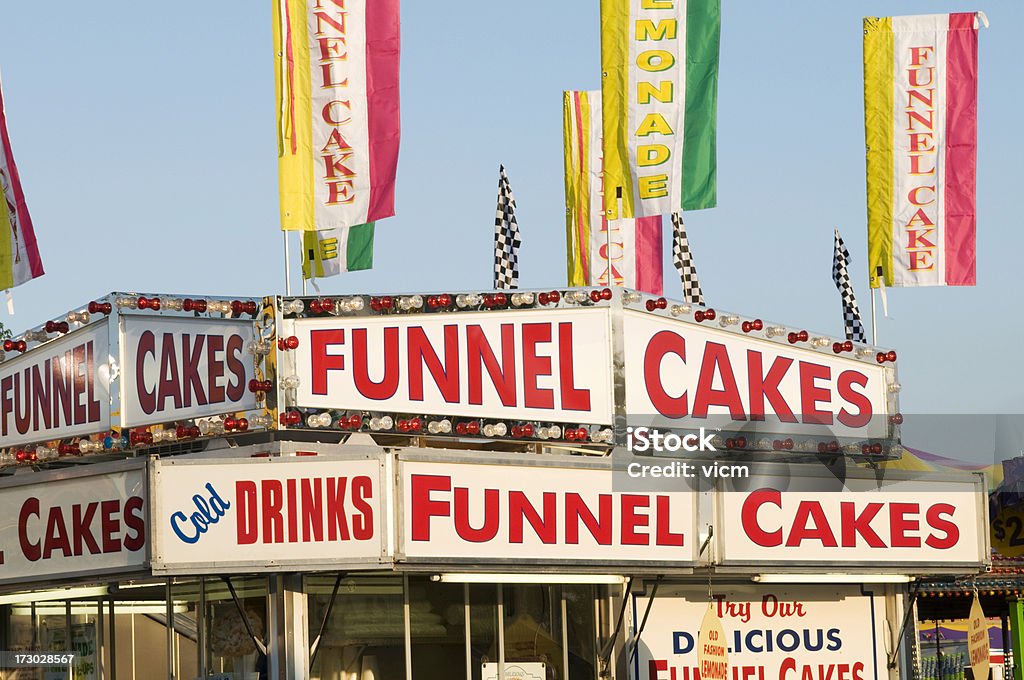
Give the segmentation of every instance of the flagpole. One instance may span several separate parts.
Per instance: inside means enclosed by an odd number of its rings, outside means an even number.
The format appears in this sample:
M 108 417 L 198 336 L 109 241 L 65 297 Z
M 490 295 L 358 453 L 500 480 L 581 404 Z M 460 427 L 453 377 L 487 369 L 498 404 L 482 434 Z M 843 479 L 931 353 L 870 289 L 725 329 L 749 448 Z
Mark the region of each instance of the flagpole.
M 871 294 L 871 315 L 872 337 L 872 345 L 876 347 L 878 343 L 877 340 L 876 315 L 876 301 L 875 288 L 870 288 Z
M 284 262 L 285 284 L 285 295 L 291 295 L 290 280 L 290 256 L 288 234 L 288 230 L 283 230 L 282 232 L 284 240 Z

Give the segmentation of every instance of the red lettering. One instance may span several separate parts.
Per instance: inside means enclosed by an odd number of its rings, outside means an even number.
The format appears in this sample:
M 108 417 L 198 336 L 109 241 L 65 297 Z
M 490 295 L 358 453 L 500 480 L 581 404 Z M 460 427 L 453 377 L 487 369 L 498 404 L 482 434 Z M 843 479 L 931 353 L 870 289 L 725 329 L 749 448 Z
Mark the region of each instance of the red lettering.
M 144 507 L 143 499 L 138 496 L 132 496 L 125 501 L 124 512 L 124 520 L 126 529 L 132 532 L 125 535 L 123 541 L 123 545 L 126 550 L 134 552 L 144 548 L 146 534 L 145 530 Z
M 722 344 L 713 342 L 706 342 L 693 408 L 693 417 L 707 418 L 709 406 L 728 406 L 732 419 L 737 420 L 745 420 L 746 416 L 726 346 Z M 714 389 L 716 375 L 720 377 L 723 389 Z
M 687 394 L 685 390 L 677 397 L 670 396 L 663 385 L 661 367 L 664 357 L 668 354 L 675 354 L 685 363 L 686 351 L 684 338 L 670 331 L 660 331 L 653 336 L 648 343 L 644 357 L 644 377 L 647 393 L 653 405 L 659 414 L 671 418 L 679 418 L 688 414 Z
M 194 344 L 190 345 L 191 334 L 182 334 L 182 383 L 187 386 L 183 390 L 183 405 L 189 408 L 192 404 L 192 398 L 194 394 L 196 405 L 202 406 L 208 404 L 202 378 L 199 371 L 200 360 L 206 338 L 205 334 L 196 334 Z
M 435 491 L 451 492 L 451 478 L 447 476 L 427 475 L 411 475 L 410 490 L 411 537 L 411 541 L 430 541 L 430 523 L 431 517 L 449 517 L 451 513 L 450 505 L 447 501 L 431 500 L 431 493 Z
M 230 402 L 237 402 L 244 396 L 246 388 L 245 382 L 246 372 L 240 357 L 243 347 L 242 336 L 234 334 L 228 337 L 226 349 L 226 364 L 228 370 L 234 378 L 234 381 L 229 383 L 226 390 L 227 397 Z
M 916 532 L 919 528 L 919 520 L 908 517 L 908 515 L 916 515 L 921 511 L 918 503 L 891 503 L 889 508 L 890 520 L 890 539 L 891 547 L 920 547 L 922 541 L 916 536 L 908 536 L 908 532 Z
M 484 489 L 484 520 L 480 528 L 471 527 L 470 518 L 469 489 L 462 487 L 456 487 L 454 491 L 455 519 L 455 529 L 460 538 L 469 542 L 478 543 L 483 543 L 493 540 L 497 534 L 499 526 L 499 491 L 495 489 Z
M 362 396 L 375 400 L 386 400 L 392 398 L 397 390 L 400 372 L 398 347 L 399 341 L 399 329 L 395 327 L 388 327 L 383 329 L 383 345 L 381 349 L 384 359 L 384 375 L 378 383 L 369 378 L 367 329 L 354 329 L 352 333 L 353 341 L 352 354 L 355 388 Z
M 263 543 L 284 543 L 284 519 L 282 514 L 283 502 L 283 488 L 280 481 L 267 479 L 261 481 L 261 489 L 262 539 Z
M 942 538 L 932 532 L 925 540 L 926 545 L 937 550 L 946 550 L 952 548 L 958 543 L 960 536 L 959 528 L 954 522 L 950 521 L 955 513 L 955 506 L 945 503 L 938 503 L 929 507 L 926 513 L 926 522 L 931 528 L 943 533 Z
M 671 501 L 670 497 L 660 495 L 656 497 L 656 544 L 660 546 L 669 546 L 682 547 L 684 544 L 684 533 L 672 533 L 670 524 L 672 515 L 671 508 Z
M 343 345 L 345 341 L 345 329 L 319 329 L 310 331 L 311 373 L 311 390 L 314 395 L 328 395 L 328 371 L 345 369 L 344 357 L 339 354 L 327 354 L 327 347 L 333 345 Z
M 823 547 L 837 547 L 837 542 L 822 508 L 821 504 L 815 501 L 804 501 L 799 504 L 790 534 L 786 543 L 787 547 L 800 547 L 804 540 L 819 540 Z
M 258 521 L 257 488 L 253 481 L 236 481 L 236 499 L 238 516 L 236 526 L 237 544 L 242 545 L 255 544 L 258 538 Z
M 31 563 L 39 560 L 41 556 L 41 549 L 39 542 L 33 543 L 28 536 L 27 525 L 30 517 L 34 516 L 40 518 L 40 503 L 38 498 L 34 497 L 29 497 L 23 504 L 19 513 L 18 532 L 21 549 L 23 554 Z
M 351 486 L 352 504 L 357 513 L 352 519 L 352 535 L 355 540 L 368 540 L 373 538 L 373 512 L 372 505 L 368 502 L 373 496 L 373 487 L 372 478 L 365 476 L 358 476 L 352 479 Z
M 847 370 L 840 374 L 837 381 L 837 391 L 840 397 L 848 404 L 857 408 L 856 414 L 845 407 L 841 408 L 837 417 L 840 423 L 848 427 L 857 428 L 866 426 L 873 416 L 873 409 L 870 399 L 860 392 L 853 389 L 855 385 L 865 389 L 868 379 L 866 375 L 853 370 Z
M 119 552 L 121 548 L 120 533 L 121 523 L 115 516 L 120 510 L 120 500 L 105 500 L 100 503 L 100 519 L 101 539 L 102 549 L 103 553 L 108 553 Z
M 750 405 L 749 407 L 751 420 L 764 420 L 766 415 L 765 400 L 767 399 L 780 422 L 794 423 L 798 421 L 779 390 L 780 383 L 794 360 L 781 356 L 774 359 L 767 375 L 763 375 L 762 360 L 762 354 L 755 350 L 747 350 L 747 356 Z
M 340 540 L 345 541 L 350 540 L 347 514 L 345 508 L 345 501 L 348 478 L 344 477 L 328 478 L 326 499 L 328 523 L 328 541 Z
M 442 397 L 448 403 L 457 403 L 460 397 L 459 380 L 458 325 L 448 324 L 443 328 L 445 361 L 443 367 L 439 358 L 422 327 L 413 326 L 408 329 L 409 400 L 424 401 L 423 378 L 423 367 L 425 366 Z
M 883 507 L 883 503 L 868 503 L 858 516 L 856 509 L 856 504 L 852 502 L 841 502 L 840 506 L 841 522 L 841 541 L 844 548 L 854 547 L 858 545 L 858 535 L 864 539 L 870 548 L 886 548 L 885 544 L 871 526 L 872 520 Z
M 303 532 L 302 537 L 303 542 L 308 542 L 312 540 L 318 542 L 323 541 L 323 512 L 322 489 L 321 484 L 315 482 L 311 479 L 306 478 L 301 481 L 301 508 Z
M 466 326 L 468 387 L 469 403 L 476 405 L 483 404 L 482 368 L 486 367 L 489 378 L 503 406 L 510 407 L 516 406 L 515 358 L 514 324 L 501 324 L 501 348 L 502 360 L 500 366 L 492 349 L 479 325 Z
M 556 494 L 552 492 L 546 492 L 542 494 L 543 516 L 534 507 L 525 493 L 518 491 L 511 491 L 509 495 L 509 533 L 510 543 L 520 544 L 524 542 L 523 534 L 524 520 L 529 523 L 535 535 L 545 544 L 553 544 L 557 541 Z
M 649 545 L 649 536 L 645 533 L 636 529 L 649 527 L 649 516 L 641 510 L 649 507 L 650 499 L 647 495 L 623 494 L 620 496 L 621 508 L 621 544 L 626 545 Z
M 218 358 L 218 354 L 222 353 L 224 348 L 224 337 L 217 335 L 208 335 L 207 340 L 208 395 L 210 404 L 224 403 L 225 395 L 225 388 L 219 384 L 219 380 L 224 374 L 224 363 L 222 359 Z
M 561 403 L 562 410 L 579 411 L 589 411 L 591 402 L 589 390 L 576 388 L 574 382 L 573 338 L 572 331 L 572 324 L 568 322 L 562 322 L 558 324 L 559 340 L 559 364 Z
M 741 511 L 741 522 L 746 535 L 757 545 L 763 547 L 777 547 L 782 545 L 783 535 L 781 528 L 774 531 L 764 531 L 758 521 L 758 511 L 762 505 L 770 504 L 782 509 L 781 491 L 772 489 L 762 489 L 753 492 L 744 500 Z
M 803 422 L 809 424 L 833 424 L 833 412 L 818 409 L 818 402 L 830 402 L 831 398 L 830 390 L 826 387 L 820 387 L 816 385 L 817 380 L 829 380 L 831 376 L 831 369 L 827 366 L 801 361 L 799 367 L 799 373 L 801 388 L 801 406 Z
M 540 343 L 551 343 L 551 323 L 523 323 L 522 328 L 524 383 L 524 405 L 528 408 L 553 409 L 553 389 L 538 387 L 538 377 L 552 376 L 551 357 L 538 355 L 537 347 Z
M 612 545 L 612 523 L 613 497 L 609 494 L 599 494 L 598 499 L 598 517 L 595 517 L 586 503 L 578 493 L 567 492 L 565 496 L 566 532 L 566 544 L 573 545 L 579 544 L 579 531 L 581 521 L 598 545 Z

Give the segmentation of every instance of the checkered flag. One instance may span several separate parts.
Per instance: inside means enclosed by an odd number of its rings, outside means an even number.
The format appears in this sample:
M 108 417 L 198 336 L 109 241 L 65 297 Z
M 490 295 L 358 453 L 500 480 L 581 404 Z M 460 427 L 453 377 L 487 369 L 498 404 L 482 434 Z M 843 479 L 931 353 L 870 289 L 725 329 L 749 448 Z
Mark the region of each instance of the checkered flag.
M 671 218 L 673 226 L 673 258 L 675 266 L 681 277 L 683 289 L 683 299 L 689 303 L 703 306 L 705 302 L 690 250 L 682 216 L 678 213 L 672 213 Z
M 862 343 L 866 343 L 866 337 L 860 313 L 848 272 L 848 267 L 850 255 L 836 228 L 833 269 L 833 279 L 842 297 L 845 334 L 847 339 Z
M 494 289 L 518 289 L 518 251 L 521 244 L 521 237 L 515 214 L 516 206 L 508 178 L 503 165 L 500 165 L 499 189 L 495 223 L 494 280 Z

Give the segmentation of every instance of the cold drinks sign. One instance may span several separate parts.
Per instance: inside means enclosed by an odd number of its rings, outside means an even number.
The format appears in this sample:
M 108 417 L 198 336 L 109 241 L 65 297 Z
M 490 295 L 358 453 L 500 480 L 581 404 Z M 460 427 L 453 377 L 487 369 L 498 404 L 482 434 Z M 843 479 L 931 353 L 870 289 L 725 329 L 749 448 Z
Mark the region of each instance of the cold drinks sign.
M 212 460 L 190 462 L 172 459 L 153 462 L 159 493 L 155 496 L 156 540 L 153 562 L 154 573 L 198 565 L 217 564 L 219 569 L 234 570 L 288 566 L 308 568 L 315 565 L 374 566 L 382 561 L 384 519 L 382 515 L 381 462 L 373 459 L 335 460 L 330 463 L 299 458 L 272 458 L 229 464 Z

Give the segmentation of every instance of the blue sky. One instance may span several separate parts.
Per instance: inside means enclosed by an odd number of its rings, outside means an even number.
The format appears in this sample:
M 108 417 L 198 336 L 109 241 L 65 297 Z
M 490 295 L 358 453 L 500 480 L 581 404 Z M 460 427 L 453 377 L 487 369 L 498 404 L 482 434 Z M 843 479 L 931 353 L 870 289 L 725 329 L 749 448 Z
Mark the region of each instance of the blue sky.
M 48 275 L 15 290 L 16 317 L 0 317 L 16 333 L 113 290 L 207 294 L 263 294 L 283 292 L 282 237 L 277 225 L 276 151 L 270 3 L 201 3 L 55 2 L 6 4 L 0 29 L 0 62 L 10 133 Z M 832 228 L 839 227 L 853 256 L 852 272 L 865 318 L 870 314 L 866 270 L 861 17 L 984 9 L 992 23 L 980 36 L 978 287 L 897 290 L 889 293 L 890 318 L 879 321 L 879 342 L 898 349 L 904 413 L 1024 413 L 1024 370 L 1021 259 L 1024 225 L 1014 199 L 1024 178 L 1020 57 L 1024 2 L 993 0 L 982 6 L 936 1 L 763 2 L 723 0 L 719 114 L 719 208 L 689 214 L 686 223 L 709 305 L 834 335 L 842 334 L 840 299 L 831 280 Z M 522 235 L 521 286 L 547 289 L 566 283 L 560 91 L 599 87 L 598 0 L 530 0 L 468 3 L 407 0 L 403 8 L 402 135 L 396 217 L 378 224 L 375 269 L 324 281 L 327 293 L 489 289 L 498 164 L 505 163 L 517 201 Z M 679 297 L 679 286 L 666 258 L 669 297 Z

